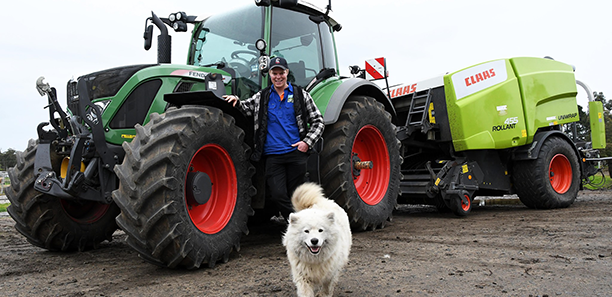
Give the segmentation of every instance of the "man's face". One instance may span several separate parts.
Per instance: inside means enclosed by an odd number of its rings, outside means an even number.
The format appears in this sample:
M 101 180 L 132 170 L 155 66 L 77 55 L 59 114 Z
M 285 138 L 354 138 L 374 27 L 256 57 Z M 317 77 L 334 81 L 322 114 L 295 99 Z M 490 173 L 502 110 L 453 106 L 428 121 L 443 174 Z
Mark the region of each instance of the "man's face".
M 286 86 L 287 82 L 287 76 L 289 71 L 283 69 L 279 67 L 276 67 L 270 70 L 270 72 L 271 80 L 275 87 L 278 88 L 283 88 Z

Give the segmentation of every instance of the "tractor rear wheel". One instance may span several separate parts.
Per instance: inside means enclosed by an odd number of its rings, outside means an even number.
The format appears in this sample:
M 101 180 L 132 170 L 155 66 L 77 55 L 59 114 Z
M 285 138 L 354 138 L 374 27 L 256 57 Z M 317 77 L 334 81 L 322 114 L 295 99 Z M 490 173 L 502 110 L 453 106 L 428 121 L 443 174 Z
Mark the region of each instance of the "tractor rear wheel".
M 104 240 L 112 241 L 112 235 L 117 228 L 115 218 L 119 213 L 119 209 L 114 203 L 106 204 L 90 201 L 74 201 L 62 199 L 35 191 L 34 186 L 35 179 L 34 164 L 38 144 L 35 140 L 31 139 L 25 152 L 17 152 L 17 165 L 9 170 L 9 176 L 11 180 L 11 185 L 6 192 L 8 198 L 11 203 L 7 211 L 16 222 L 15 227 L 33 245 L 53 251 L 81 251 L 97 247 Z
M 144 126 L 136 125 L 137 134 L 132 142 L 122 144 L 126 154 L 123 164 L 116 166 L 115 170 L 120 180 L 119 189 L 113 192 L 113 198 L 123 211 L 116 221 L 128 236 L 127 243 L 138 252 L 145 260 L 161 266 L 195 269 L 205 262 L 211 268 L 219 261 L 228 262 L 231 250 L 239 250 L 241 236 L 248 233 L 247 223 L 248 215 L 254 214 L 249 202 L 255 193 L 251 178 L 255 171 L 248 158 L 251 149 L 243 142 L 245 132 L 235 125 L 234 118 L 215 108 L 199 106 L 186 106 L 180 109 L 171 108 L 163 114 L 151 114 L 151 121 Z
M 560 137 L 553 136 L 546 139 L 541 148 L 537 159 L 533 160 L 516 162 L 514 165 L 513 179 L 514 187 L 522 203 L 531 208 L 540 209 L 547 209 L 562 208 L 570 206 L 575 200 L 580 187 L 580 167 L 578 157 L 569 143 Z
M 321 155 L 321 180 L 326 193 L 341 206 L 345 209 L 350 219 L 352 227 L 357 230 L 383 228 L 386 221 L 391 219 L 392 212 L 397 204 L 397 198 L 399 191 L 399 179 L 401 160 L 399 153 L 399 143 L 395 134 L 395 127 L 392 123 L 390 114 L 385 110 L 383 105 L 370 96 L 350 96 L 345 104 L 340 114 L 338 121 L 325 129 L 325 145 Z M 371 161 L 371 168 L 368 168 L 369 161 Z

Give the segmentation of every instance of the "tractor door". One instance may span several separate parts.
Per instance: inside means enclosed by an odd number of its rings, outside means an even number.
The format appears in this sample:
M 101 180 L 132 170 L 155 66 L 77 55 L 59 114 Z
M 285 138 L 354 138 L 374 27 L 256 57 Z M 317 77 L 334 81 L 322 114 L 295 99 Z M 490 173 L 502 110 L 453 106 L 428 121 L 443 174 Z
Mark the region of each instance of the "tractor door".
M 331 28 L 324 22 L 322 17 L 311 17 L 307 14 L 295 11 L 277 7 L 271 7 L 272 11 L 271 23 L 270 54 L 271 57 L 279 56 L 285 58 L 289 65 L 290 72 L 288 80 L 292 83 L 299 86 L 304 87 L 324 68 L 330 68 L 337 69 L 337 64 L 333 39 Z

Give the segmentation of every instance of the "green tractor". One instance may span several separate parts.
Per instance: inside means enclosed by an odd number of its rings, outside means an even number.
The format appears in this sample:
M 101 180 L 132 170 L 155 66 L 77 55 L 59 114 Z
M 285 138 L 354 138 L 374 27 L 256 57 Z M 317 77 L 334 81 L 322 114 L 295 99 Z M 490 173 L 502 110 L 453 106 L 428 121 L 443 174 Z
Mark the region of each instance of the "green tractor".
M 142 258 L 162 266 L 192 268 L 228 261 L 231 251 L 239 249 L 241 236 L 248 233 L 248 218 L 270 217 L 276 211 L 267 201 L 262 165 L 249 160 L 253 139 L 253 122 L 221 98 L 225 94 L 236 94 L 245 99 L 268 85 L 267 66 L 270 57 L 281 56 L 290 62 L 289 82 L 307 89 L 323 114 L 326 126 L 323 143 L 318 143 L 308 162 L 310 180 L 321 183 L 327 194 L 345 208 L 356 230 L 382 228 L 392 215 L 399 192 L 401 156 L 394 123 L 395 113 L 390 100 L 376 84 L 368 80 L 339 76 L 333 33 L 342 27 L 328 15 L 331 5 L 325 11 L 300 1 L 264 1 L 199 21 L 181 11 L 162 19 L 152 13 L 145 26 L 145 49 L 151 48 L 153 28 L 159 28 L 157 64 L 124 66 L 84 75 L 67 83 L 67 112 L 58 103 L 57 92 L 40 78 L 36 85 L 40 93 L 47 96 L 50 121 L 38 125 L 38 140 L 31 140 L 26 150 L 17 154 L 18 163 L 10 172 L 12 184 L 7 193 L 11 203 L 8 211 L 16 223 L 16 229 L 34 245 L 50 250 L 67 251 L 94 248 L 102 241 L 111 239 L 114 231 L 120 227 L 127 235 L 127 244 L 136 250 Z M 189 24 L 194 25 L 186 65 L 170 64 L 170 38 L 168 26 L 178 32 L 186 31 Z

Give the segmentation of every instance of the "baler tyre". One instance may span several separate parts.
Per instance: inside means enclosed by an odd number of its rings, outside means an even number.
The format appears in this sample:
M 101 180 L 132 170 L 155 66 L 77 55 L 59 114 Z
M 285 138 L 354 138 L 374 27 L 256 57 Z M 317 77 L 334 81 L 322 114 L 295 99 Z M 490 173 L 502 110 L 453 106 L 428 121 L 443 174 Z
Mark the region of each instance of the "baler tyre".
M 386 111 L 383 105 L 370 96 L 351 96 L 347 100 L 340 114 L 337 122 L 326 127 L 324 135 L 325 145 L 321 154 L 321 178 L 323 187 L 330 198 L 334 200 L 345 209 L 350 219 L 353 229 L 360 230 L 383 228 L 386 222 L 391 219 L 392 213 L 396 206 L 399 188 L 401 158 L 399 154 L 399 142 L 396 137 L 395 130 L 390 114 Z M 354 170 L 353 161 L 373 161 L 373 169 Z
M 111 241 L 113 232 L 118 228 L 115 219 L 119 212 L 119 208 L 114 204 L 105 204 L 91 201 L 79 202 L 62 199 L 36 191 L 33 186 L 36 178 L 34 170 L 34 163 L 38 145 L 35 140 L 30 140 L 26 152 L 17 152 L 16 156 L 17 162 L 16 166 L 8 170 L 11 182 L 11 186 L 7 188 L 6 194 L 10 202 L 7 212 L 15 221 L 15 228 L 33 245 L 52 251 L 82 251 L 97 247 L 105 240 Z
M 118 225 L 128 234 L 127 243 L 138 252 L 143 259 L 161 266 L 195 269 L 205 262 L 211 268 L 219 261 L 228 262 L 231 250 L 239 250 L 242 233 L 248 234 L 247 219 L 253 212 L 250 203 L 255 191 L 251 179 L 255 170 L 249 161 L 250 147 L 243 142 L 245 132 L 236 125 L 234 118 L 215 108 L 200 106 L 185 106 L 179 109 L 170 107 L 164 114 L 153 113 L 145 126 L 136 125 L 136 136 L 131 143 L 122 144 L 126 154 L 123 164 L 114 167 L 121 184 L 113 193 L 113 198 L 123 211 L 117 218 Z M 198 191 L 208 195 L 199 196 Z M 186 185 L 193 180 L 193 186 Z
M 473 202 L 469 195 L 465 194 L 464 195 L 464 196 L 467 200 L 467 204 L 463 202 L 463 198 L 462 200 L 460 196 L 455 195 L 449 199 L 449 207 L 452 212 L 457 216 L 464 217 L 462 216 L 467 216 L 470 212 L 472 208 L 472 202 Z
M 522 203 L 528 207 L 538 209 L 547 209 L 562 208 L 570 206 L 575 200 L 580 187 L 580 168 L 578 156 L 570 144 L 565 140 L 559 137 L 553 136 L 546 139 L 541 148 L 537 159 L 533 160 L 515 162 L 513 178 L 514 187 Z

